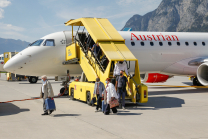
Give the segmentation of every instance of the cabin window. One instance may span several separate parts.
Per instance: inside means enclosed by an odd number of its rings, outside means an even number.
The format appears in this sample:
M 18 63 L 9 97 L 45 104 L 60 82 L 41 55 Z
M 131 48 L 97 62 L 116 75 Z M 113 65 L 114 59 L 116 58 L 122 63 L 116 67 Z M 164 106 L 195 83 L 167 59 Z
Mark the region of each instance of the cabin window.
M 154 46 L 154 43 L 152 42 L 149 43 L 151 44 L 149 45 Z
M 173 44 L 170 42 L 168 42 L 168 45 L 171 46 Z
M 163 46 L 163 42 L 159 42 L 159 45 L 162 46 Z
M 39 39 L 41 40 L 38 40 L 34 42 L 31 44 L 29 45 L 32 46 L 40 46 L 44 40 L 43 39 Z
M 139 43 L 142 45 L 140 46 L 144 46 L 145 45 L 144 42 Z
M 193 46 L 197 46 L 197 42 L 192 43 L 195 45 Z
M 184 43 L 186 44 L 184 45 L 189 46 L 189 43 L 187 42 Z
M 47 39 L 44 44 L 44 46 L 55 46 L 54 40 L 52 39 Z
M 177 45 L 180 46 L 180 42 L 177 42 Z
M 202 42 L 202 45 L 205 46 L 206 45 L 205 42 Z
M 135 42 L 131 42 L 131 45 L 134 46 L 135 46 Z
M 4 60 L 4 57 L 2 57 L 2 60 Z

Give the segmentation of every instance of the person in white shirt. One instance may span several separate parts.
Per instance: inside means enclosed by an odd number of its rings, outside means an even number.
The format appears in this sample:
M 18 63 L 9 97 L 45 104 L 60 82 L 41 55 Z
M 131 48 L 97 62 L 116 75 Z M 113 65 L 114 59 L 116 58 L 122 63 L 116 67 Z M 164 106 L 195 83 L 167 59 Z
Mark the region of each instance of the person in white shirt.
M 115 64 L 115 68 L 114 69 L 112 82 L 115 87 L 116 81 L 116 79 L 119 75 L 120 77 L 120 71 L 122 70 L 123 72 L 124 70 L 128 77 L 128 75 L 129 75 L 126 62 L 122 61 L 119 61 Z
M 107 115 L 109 115 L 110 111 L 110 107 L 109 102 L 111 99 L 111 98 L 115 97 L 114 98 L 118 99 L 118 95 L 117 94 L 114 86 L 111 82 L 111 80 L 112 79 L 108 78 L 106 80 L 106 88 L 104 92 L 103 90 L 103 94 L 105 103 L 106 104 L 108 105 L 106 106 L 104 114 Z M 117 111 L 116 107 L 113 107 L 112 110 L 114 114 L 117 114 Z
M 128 77 L 129 72 L 128 74 L 128 71 L 126 62 L 122 61 L 119 61 L 119 62 L 115 64 L 114 73 L 113 71 L 113 75 L 114 79 L 116 76 L 120 76 L 120 71 L 122 70 L 123 72 L 124 70 Z

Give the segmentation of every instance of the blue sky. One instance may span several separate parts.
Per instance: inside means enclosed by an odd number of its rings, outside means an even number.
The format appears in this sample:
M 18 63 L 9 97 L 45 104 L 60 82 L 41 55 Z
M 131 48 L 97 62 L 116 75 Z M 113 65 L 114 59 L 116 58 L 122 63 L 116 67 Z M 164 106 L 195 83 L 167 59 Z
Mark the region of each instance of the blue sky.
M 121 30 L 129 18 L 136 14 L 144 15 L 148 12 L 152 11 L 158 7 L 162 0 L 101 0 L 40 0 L 0 0 L 0 37 L 5 38 L 20 39 L 25 41 L 32 42 L 46 35 L 54 32 L 66 30 L 70 30 L 70 27 L 65 27 L 64 24 L 67 21 L 71 19 L 76 19 L 82 17 L 93 17 L 108 18 L 117 30 Z

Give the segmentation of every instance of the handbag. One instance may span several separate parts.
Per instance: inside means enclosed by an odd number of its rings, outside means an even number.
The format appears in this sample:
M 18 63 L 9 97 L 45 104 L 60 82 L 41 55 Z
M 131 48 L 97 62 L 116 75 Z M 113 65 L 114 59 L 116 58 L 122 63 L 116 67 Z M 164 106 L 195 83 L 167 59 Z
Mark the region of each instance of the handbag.
M 117 99 L 113 97 L 112 97 L 110 101 L 109 100 L 110 108 L 115 108 L 113 107 L 119 106 L 119 104 L 118 99 Z
M 96 103 L 96 97 L 93 97 L 91 103 L 92 104 Z

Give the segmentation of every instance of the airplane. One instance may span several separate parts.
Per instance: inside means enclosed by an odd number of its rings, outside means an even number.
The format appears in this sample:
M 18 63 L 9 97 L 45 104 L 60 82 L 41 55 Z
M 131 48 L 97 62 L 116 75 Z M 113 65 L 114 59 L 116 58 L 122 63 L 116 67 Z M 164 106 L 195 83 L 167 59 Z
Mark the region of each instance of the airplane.
M 4 54 L 0 54 L 0 71 L 4 71 L 3 67 L 4 65 Z
M 208 47 L 208 33 L 198 33 L 176 32 L 153 32 L 131 31 L 118 31 L 121 36 L 125 39 L 125 43 L 130 50 L 138 60 L 140 69 L 141 77 L 143 78 L 143 82 L 153 83 L 158 82 L 164 82 L 168 79 L 174 76 L 185 76 L 193 78 L 193 85 L 197 86 L 201 85 L 208 86 L 208 78 L 207 74 L 208 68 L 208 53 L 207 55 Z M 5 70 L 13 73 L 26 75 L 39 76 L 43 75 L 52 76 L 65 76 L 68 69 L 71 75 L 79 75 L 83 72 L 79 64 L 74 64 L 64 65 L 63 63 L 65 60 L 65 51 L 66 45 L 72 42 L 72 31 L 62 31 L 47 35 L 34 42 L 30 44 L 27 48 L 20 52 L 8 61 L 4 66 Z M 129 71 L 132 72 L 134 66 L 131 62 Z

